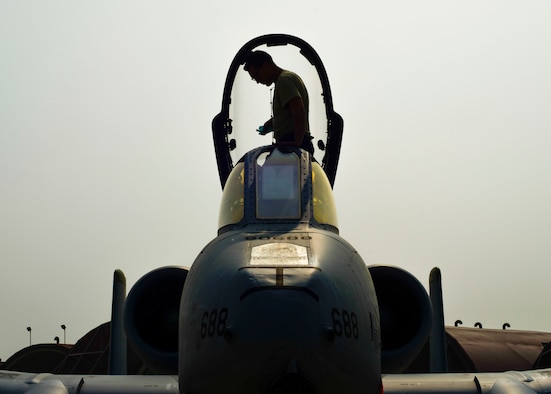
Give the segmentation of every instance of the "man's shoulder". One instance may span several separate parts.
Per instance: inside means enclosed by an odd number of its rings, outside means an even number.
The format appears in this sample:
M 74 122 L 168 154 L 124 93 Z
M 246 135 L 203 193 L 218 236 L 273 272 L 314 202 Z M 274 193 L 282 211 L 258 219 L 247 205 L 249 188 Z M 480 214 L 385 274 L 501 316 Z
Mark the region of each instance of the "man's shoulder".
M 287 70 L 282 70 L 282 71 L 278 79 L 285 80 L 301 81 L 302 82 L 301 78 L 295 73 L 291 71 Z
M 291 71 L 283 70 L 280 75 L 276 82 L 277 85 L 282 89 L 289 89 L 293 90 L 300 91 L 304 90 L 305 88 L 304 82 L 302 80 L 299 75 Z

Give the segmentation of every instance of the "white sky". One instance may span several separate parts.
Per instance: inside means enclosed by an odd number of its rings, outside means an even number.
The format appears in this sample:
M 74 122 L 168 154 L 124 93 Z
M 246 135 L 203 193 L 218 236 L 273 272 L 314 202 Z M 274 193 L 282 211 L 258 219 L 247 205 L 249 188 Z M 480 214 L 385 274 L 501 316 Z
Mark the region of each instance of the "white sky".
M 487 328 L 500 328 L 505 321 L 513 328 L 551 331 L 551 316 L 547 311 L 551 249 L 551 156 L 551 1 L 323 1 L 317 0 L 268 2 L 258 1 L 52 1 L 1 0 L 0 11 L 0 356 L 4 360 L 30 343 L 26 326 L 32 326 L 33 343 L 52 342 L 55 336 L 64 337 L 60 325 L 67 325 L 67 343 L 73 343 L 91 329 L 109 320 L 113 270 L 125 271 L 129 289 L 144 273 L 163 265 L 190 265 L 203 246 L 216 235 L 220 189 L 211 136 L 211 119 L 219 112 L 226 73 L 235 53 L 250 39 L 269 32 L 293 34 L 311 43 L 323 60 L 331 82 L 335 110 L 343 116 L 345 125 L 342 153 L 335 188 L 341 234 L 358 249 L 367 264 L 393 264 L 409 270 L 427 285 L 430 268 L 440 266 L 443 275 L 446 324 L 461 318 L 467 327 L 479 321 Z M 259 125 L 267 118 L 265 110 L 257 116 Z

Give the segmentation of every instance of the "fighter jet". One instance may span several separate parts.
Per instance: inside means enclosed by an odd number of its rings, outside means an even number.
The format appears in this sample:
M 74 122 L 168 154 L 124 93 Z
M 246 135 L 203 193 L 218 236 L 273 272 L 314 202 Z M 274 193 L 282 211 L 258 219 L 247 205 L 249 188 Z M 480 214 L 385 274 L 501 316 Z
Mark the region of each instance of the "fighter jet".
M 311 46 L 297 37 L 279 34 L 257 37 L 241 47 L 230 66 L 223 94 L 222 111 L 213 119 L 212 128 L 222 193 L 217 237 L 205 246 L 190 268 L 166 267 L 150 272 L 135 284 L 125 303 L 125 330 L 132 347 L 158 376 L 88 376 L 32 374 L 0 370 L 0 392 L 65 393 L 230 393 L 372 393 L 542 393 L 551 391 L 551 370 L 485 374 L 399 374 L 417 355 L 427 340 L 433 324 L 431 300 L 420 282 L 406 271 L 396 267 L 366 265 L 354 248 L 340 236 L 332 188 L 335 183 L 344 121 L 334 110 L 328 78 L 320 58 Z M 249 52 L 259 47 L 274 52 L 292 47 L 303 60 L 294 64 L 308 74 L 308 66 L 317 74 L 318 103 L 312 106 L 325 121 L 311 123 L 317 149 L 313 155 L 299 148 L 272 144 L 268 136 L 256 136 L 262 143 L 251 147 L 249 135 L 260 118 L 268 112 L 258 115 L 254 108 L 263 92 L 252 92 L 249 101 L 237 98 L 236 89 L 249 89 L 242 66 Z

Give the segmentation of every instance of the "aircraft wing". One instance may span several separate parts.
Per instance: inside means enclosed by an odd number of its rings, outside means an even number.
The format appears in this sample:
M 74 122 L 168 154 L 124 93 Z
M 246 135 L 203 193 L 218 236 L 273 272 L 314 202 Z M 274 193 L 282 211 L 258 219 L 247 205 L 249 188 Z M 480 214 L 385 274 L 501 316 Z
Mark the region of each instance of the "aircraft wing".
M 383 376 L 384 394 L 422 394 L 426 393 L 455 394 L 524 394 L 551 393 L 551 369 L 542 369 L 540 370 L 499 372 L 491 373 L 442 373 L 420 374 L 392 374 Z
M 518 372 L 514 371 L 499 373 L 463 373 L 421 374 L 391 374 L 383 376 L 384 394 L 461 394 L 524 394 L 551 393 L 551 369 Z M 7 371 L 0 371 L 0 393 L 65 394 L 88 394 L 111 393 L 115 394 L 132 393 L 144 394 L 163 393 L 178 393 L 178 377 L 166 375 L 65 375 L 41 374 Z
M 179 393 L 177 377 L 168 375 L 56 375 L 45 373 L 41 374 L 9 371 L 0 371 L 0 393 L 17 394 L 21 393 L 44 394 L 98 394 L 102 393 L 123 394 L 127 393 L 146 394 L 162 393 L 164 394 Z

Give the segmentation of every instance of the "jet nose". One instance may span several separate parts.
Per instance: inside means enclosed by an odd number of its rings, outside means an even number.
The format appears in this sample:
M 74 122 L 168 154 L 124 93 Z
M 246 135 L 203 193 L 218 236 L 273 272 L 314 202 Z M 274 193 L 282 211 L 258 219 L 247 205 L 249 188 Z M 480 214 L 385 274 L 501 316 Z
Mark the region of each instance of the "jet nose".
M 315 394 L 319 392 L 319 388 L 324 387 L 325 377 L 322 372 L 328 370 L 320 361 L 315 354 L 305 349 L 285 347 L 280 349 L 271 355 L 255 374 L 256 384 L 260 392 L 268 394 Z
M 306 378 L 301 375 L 297 373 L 288 373 L 275 381 L 269 393 L 270 394 L 315 394 L 316 392 L 314 387 Z

